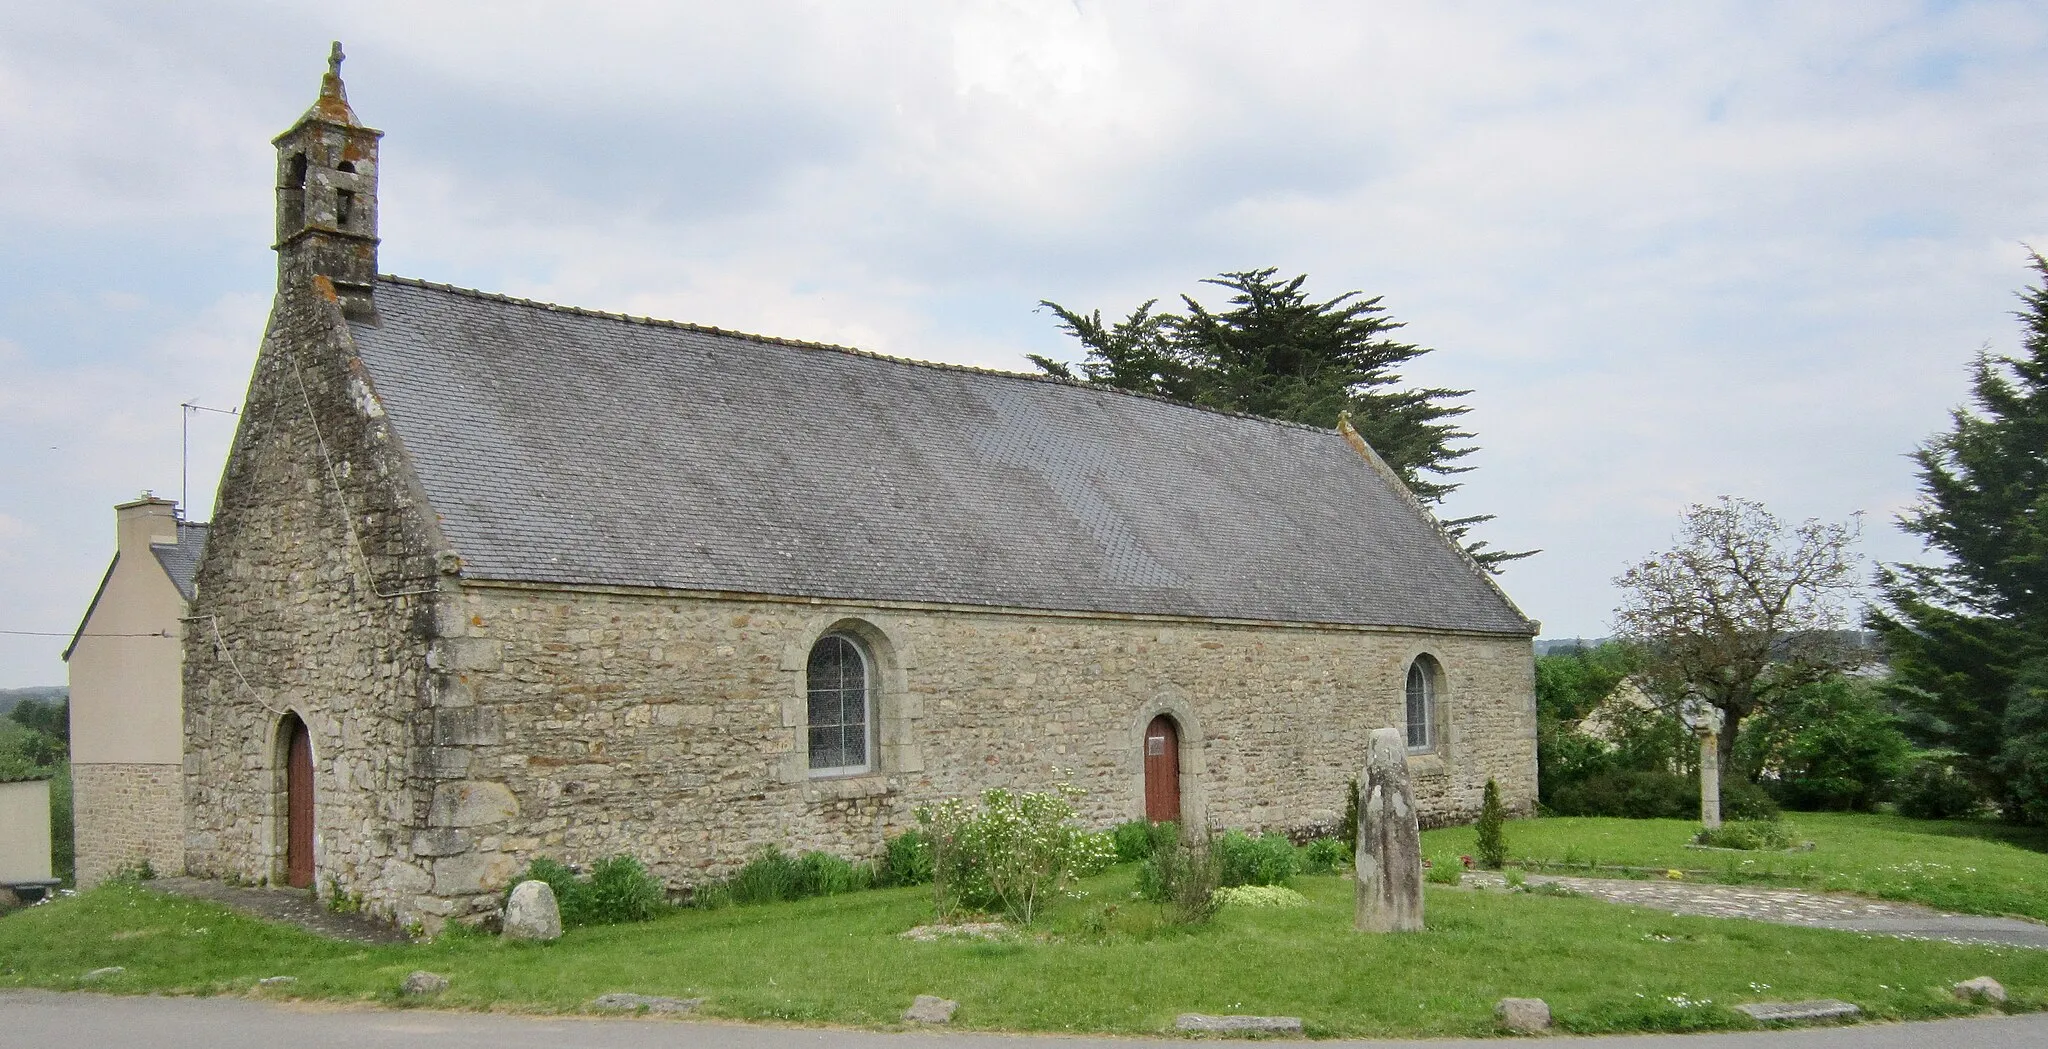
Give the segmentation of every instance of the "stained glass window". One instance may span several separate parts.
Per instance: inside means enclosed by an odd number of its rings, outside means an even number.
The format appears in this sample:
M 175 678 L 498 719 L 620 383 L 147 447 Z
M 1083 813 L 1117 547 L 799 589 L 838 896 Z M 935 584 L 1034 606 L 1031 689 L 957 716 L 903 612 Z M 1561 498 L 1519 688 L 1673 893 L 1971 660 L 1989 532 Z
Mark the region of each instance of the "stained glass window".
M 1434 718 L 1434 677 L 1426 663 L 1428 657 L 1418 657 L 1409 667 L 1406 682 L 1406 712 L 1408 745 L 1411 750 L 1427 750 L 1434 746 L 1433 722 Z
M 820 639 L 811 651 L 807 670 L 809 767 L 814 771 L 850 771 L 864 769 L 869 766 L 869 661 L 857 642 L 843 634 L 831 634 Z

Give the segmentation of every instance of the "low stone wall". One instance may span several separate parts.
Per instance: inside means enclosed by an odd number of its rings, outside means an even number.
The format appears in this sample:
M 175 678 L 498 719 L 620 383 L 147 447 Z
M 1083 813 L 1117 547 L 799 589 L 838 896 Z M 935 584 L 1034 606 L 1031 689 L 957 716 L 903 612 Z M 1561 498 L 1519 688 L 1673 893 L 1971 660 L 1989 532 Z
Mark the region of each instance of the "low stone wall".
M 78 888 L 89 888 L 126 869 L 134 869 L 145 859 L 156 874 L 179 875 L 185 871 L 182 766 L 174 764 L 95 764 L 75 764 L 71 767 Z

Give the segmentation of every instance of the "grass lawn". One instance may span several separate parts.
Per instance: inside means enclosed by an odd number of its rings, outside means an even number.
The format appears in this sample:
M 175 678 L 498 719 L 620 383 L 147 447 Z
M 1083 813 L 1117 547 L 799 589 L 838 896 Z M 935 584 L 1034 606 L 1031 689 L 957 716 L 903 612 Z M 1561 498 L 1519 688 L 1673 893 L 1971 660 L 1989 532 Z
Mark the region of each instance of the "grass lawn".
M 1699 824 L 1685 821 L 1584 818 L 1548 818 L 1510 822 L 1505 832 L 1511 861 L 1569 865 L 1595 864 L 1711 871 L 1714 880 L 1736 883 L 1771 884 L 1854 892 L 1876 897 L 1918 902 L 1955 912 L 2019 916 L 2048 921 L 2048 831 L 1975 821 L 1932 821 L 1850 813 L 1787 813 L 1784 818 L 1798 840 L 1812 840 L 1816 847 L 1808 852 L 1738 853 L 1685 848 Z M 1474 830 L 1466 826 L 1425 832 L 1423 850 L 1437 862 L 1450 862 L 1475 851 Z
M 1733 1003 L 1829 996 L 1854 1001 L 1878 1019 L 1921 1019 L 1973 1011 L 1946 990 L 1954 981 L 1989 974 L 2007 985 L 2016 1010 L 2048 1007 L 2048 952 L 1913 942 L 1734 921 L 1681 917 L 1583 899 L 1429 887 L 1428 932 L 1387 937 L 1351 933 L 1351 882 L 1332 875 L 1296 878 L 1312 905 L 1293 909 L 1226 909 L 1211 926 L 1190 930 L 1160 928 L 1154 907 L 1128 899 L 1134 872 L 1127 866 L 1085 884 L 1086 897 L 1060 901 L 1033 936 L 1005 942 L 911 942 L 896 935 L 927 917 L 927 897 L 918 889 L 882 890 L 786 904 L 680 912 L 640 925 L 574 930 L 553 945 L 507 945 L 478 934 L 449 935 L 432 944 L 376 948 L 336 943 L 121 883 L 0 919 L 0 985 L 78 989 L 83 972 L 108 965 L 126 968 L 89 986 L 117 993 L 261 994 L 397 1003 L 396 986 L 414 968 L 445 973 L 452 986 L 436 1004 L 460 1008 L 572 1012 L 601 992 L 624 991 L 707 999 L 703 1013 L 730 1018 L 891 1027 L 915 995 L 929 992 L 961 1001 L 955 1026 L 977 1029 L 1157 1034 L 1184 1011 L 1297 1015 L 1316 1036 L 1476 1035 L 1493 1031 L 1492 1007 L 1500 996 L 1544 997 L 1563 1028 L 1583 1032 L 1751 1027 Z M 299 978 L 284 991 L 251 991 L 256 980 L 278 974 Z M 1516 824 L 1512 841 L 1533 847 L 1537 824 Z

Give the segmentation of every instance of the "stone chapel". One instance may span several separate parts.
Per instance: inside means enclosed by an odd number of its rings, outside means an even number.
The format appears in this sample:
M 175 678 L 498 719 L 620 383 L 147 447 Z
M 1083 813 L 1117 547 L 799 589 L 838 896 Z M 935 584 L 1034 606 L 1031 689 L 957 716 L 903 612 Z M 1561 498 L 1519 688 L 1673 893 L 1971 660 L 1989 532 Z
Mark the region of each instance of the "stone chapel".
M 316 101 L 275 143 L 278 286 L 197 575 L 184 661 L 185 860 L 191 873 L 316 887 L 426 929 L 491 913 L 507 880 L 536 855 L 578 863 L 629 852 L 675 889 L 731 873 L 765 845 L 869 857 L 928 800 L 1073 781 L 1097 826 L 1139 817 L 1298 833 L 1335 825 L 1373 728 L 1402 727 L 1425 823 L 1469 819 L 1490 776 L 1522 811 L 1536 799 L 1532 624 L 1347 424 L 1327 431 L 1035 376 L 912 361 L 848 349 L 553 305 L 377 273 L 379 137 L 347 104 L 337 45 Z

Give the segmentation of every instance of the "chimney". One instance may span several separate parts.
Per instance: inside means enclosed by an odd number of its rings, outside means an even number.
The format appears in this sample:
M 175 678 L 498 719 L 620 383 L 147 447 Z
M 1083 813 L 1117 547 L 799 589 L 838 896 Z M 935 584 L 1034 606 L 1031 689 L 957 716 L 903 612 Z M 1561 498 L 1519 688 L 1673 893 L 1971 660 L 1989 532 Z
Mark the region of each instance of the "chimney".
M 176 502 L 158 497 L 146 490 L 138 499 L 115 506 L 117 518 L 117 554 L 143 557 L 151 544 L 175 544 L 178 540 L 178 510 Z

